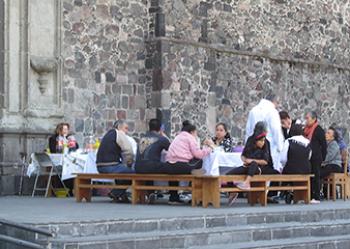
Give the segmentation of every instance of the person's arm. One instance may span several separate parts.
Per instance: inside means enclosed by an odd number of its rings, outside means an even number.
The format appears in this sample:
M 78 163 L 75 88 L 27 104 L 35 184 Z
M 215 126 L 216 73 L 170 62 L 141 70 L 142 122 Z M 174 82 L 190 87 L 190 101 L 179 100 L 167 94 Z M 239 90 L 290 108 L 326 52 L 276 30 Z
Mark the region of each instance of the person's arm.
M 132 164 L 134 156 L 133 155 L 133 151 L 132 146 L 124 132 L 120 131 L 117 130 L 117 136 L 116 141 L 122 150 L 122 153 L 124 161 L 129 165 Z
M 162 139 L 162 144 L 161 142 L 162 146 L 162 149 L 167 151 L 168 150 L 170 145 L 170 140 L 166 137 L 164 136 L 160 139 Z
M 250 166 L 248 165 L 252 163 L 252 162 L 256 162 L 259 166 L 264 166 L 268 165 L 268 161 L 267 161 L 263 159 L 257 159 L 245 158 L 245 162 L 244 160 L 246 166 Z
M 282 131 L 281 122 L 278 111 L 276 110 L 274 110 L 271 114 L 269 119 L 270 123 L 271 131 L 271 137 L 272 137 L 274 141 L 269 141 L 272 142 L 274 146 L 276 146 L 279 152 L 280 152 L 283 150 L 284 142 L 284 136 Z
M 50 153 L 56 153 L 56 136 L 51 136 L 49 139 L 49 145 Z
M 198 159 L 203 159 L 203 158 L 211 153 L 212 149 L 208 147 L 206 148 L 200 149 L 200 147 L 198 147 L 198 145 L 195 139 L 194 138 L 189 140 L 189 145 L 192 156 Z
M 324 162 L 325 165 L 329 164 L 330 162 L 336 158 L 337 154 L 341 153 L 340 152 L 339 148 L 336 144 L 332 142 L 332 143 L 329 144 L 327 150 L 327 154 L 325 159 Z
M 288 156 L 289 144 L 289 140 L 286 140 L 284 144 L 283 150 L 282 151 L 280 155 L 280 161 L 283 166 L 285 166 L 288 160 Z

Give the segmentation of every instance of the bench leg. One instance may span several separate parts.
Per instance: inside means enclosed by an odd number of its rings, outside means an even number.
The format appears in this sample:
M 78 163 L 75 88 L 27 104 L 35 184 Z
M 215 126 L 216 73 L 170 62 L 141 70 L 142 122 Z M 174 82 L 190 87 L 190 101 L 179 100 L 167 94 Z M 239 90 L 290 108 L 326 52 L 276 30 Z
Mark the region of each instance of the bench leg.
M 80 188 L 80 184 L 91 184 L 91 179 L 81 179 L 77 177 L 76 179 L 75 177 L 75 194 L 76 200 L 77 202 L 81 202 L 84 198 L 87 202 L 91 202 L 91 189 L 84 188 Z
M 138 203 L 140 195 L 140 191 L 136 188 L 139 186 L 139 181 L 136 180 L 132 180 L 132 185 L 131 189 L 132 197 L 132 205 L 136 205 Z
M 216 208 L 220 208 L 220 190 L 219 185 L 220 183 L 218 178 L 203 178 L 202 181 L 202 197 L 203 207 L 206 208 L 209 206 L 209 202 L 210 203 Z
M 258 203 L 259 203 L 263 206 L 266 206 L 267 204 L 267 191 L 265 190 L 266 191 L 248 192 L 248 203 L 252 206 L 253 206 Z M 266 183 L 264 182 L 251 182 L 251 187 L 264 187 L 266 190 Z
M 199 205 L 202 200 L 202 194 L 203 196 L 202 189 L 202 180 L 201 178 L 197 178 L 192 181 L 192 207 L 195 207 Z
M 305 204 L 309 204 L 310 200 L 310 188 L 308 187 L 309 185 L 309 181 L 305 182 L 294 182 L 293 185 L 296 186 L 304 186 L 308 188 L 305 190 L 294 190 L 294 198 L 293 196 L 294 203 L 296 203 L 301 200 L 303 200 Z

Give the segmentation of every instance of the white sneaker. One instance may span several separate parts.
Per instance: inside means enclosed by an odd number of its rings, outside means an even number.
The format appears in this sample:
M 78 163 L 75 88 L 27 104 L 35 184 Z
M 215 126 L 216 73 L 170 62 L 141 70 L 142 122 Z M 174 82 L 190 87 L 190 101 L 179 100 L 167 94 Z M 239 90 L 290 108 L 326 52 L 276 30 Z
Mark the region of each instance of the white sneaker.
M 320 204 L 320 201 L 318 200 L 312 199 L 310 202 L 310 204 Z

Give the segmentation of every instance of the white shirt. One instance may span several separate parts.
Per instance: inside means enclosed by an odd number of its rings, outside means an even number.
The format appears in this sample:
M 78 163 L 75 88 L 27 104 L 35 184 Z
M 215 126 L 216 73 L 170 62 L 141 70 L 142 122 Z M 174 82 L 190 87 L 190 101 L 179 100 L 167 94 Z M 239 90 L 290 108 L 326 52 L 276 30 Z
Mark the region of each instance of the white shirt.
M 280 162 L 280 155 L 279 155 L 283 148 L 284 142 L 284 138 L 282 130 L 280 117 L 278 112 L 272 102 L 265 99 L 262 99 L 259 104 L 252 108 L 252 109 L 249 113 L 248 119 L 246 127 L 246 142 L 248 137 L 253 134 L 256 123 L 262 121 L 266 123 L 268 132 L 267 137 L 271 145 L 271 154 L 273 161 L 273 168 L 281 172 L 282 170 L 282 166 Z

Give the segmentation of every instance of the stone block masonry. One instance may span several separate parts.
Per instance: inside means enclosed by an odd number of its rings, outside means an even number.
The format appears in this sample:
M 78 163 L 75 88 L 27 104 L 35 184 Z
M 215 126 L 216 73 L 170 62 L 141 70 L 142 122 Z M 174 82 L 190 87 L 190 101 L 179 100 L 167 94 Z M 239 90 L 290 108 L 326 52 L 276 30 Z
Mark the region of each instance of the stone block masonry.
M 161 56 L 160 66 L 154 66 L 157 77 L 155 88 L 170 97 L 165 108 L 170 116 L 172 130 L 173 134 L 178 130 L 182 120 L 187 119 L 194 120 L 199 127 L 202 134 L 213 135 L 213 122 L 220 121 L 227 123 L 233 136 L 239 141 L 243 136 L 247 113 L 268 91 L 272 90 L 281 96 L 282 109 L 289 111 L 293 117 L 302 118 L 306 110 L 316 110 L 320 114 L 322 126 L 334 124 L 342 127 L 347 138 L 350 121 L 349 105 L 350 77 L 349 57 L 350 25 L 344 21 L 350 13 L 350 1 L 334 1 L 303 2 L 283 1 L 218 1 L 214 0 L 204 1 L 175 1 L 165 0 L 160 2 L 158 7 L 165 16 L 165 33 L 156 38 Z

